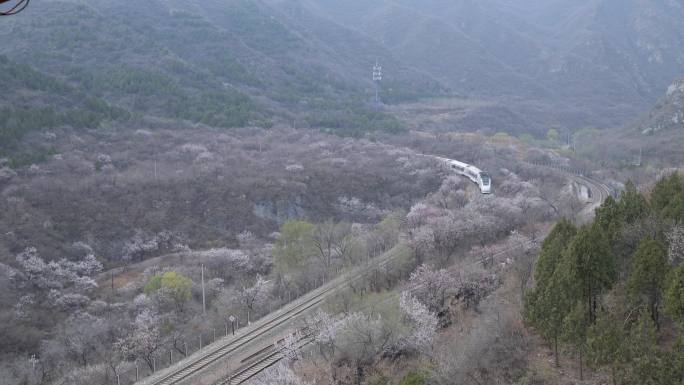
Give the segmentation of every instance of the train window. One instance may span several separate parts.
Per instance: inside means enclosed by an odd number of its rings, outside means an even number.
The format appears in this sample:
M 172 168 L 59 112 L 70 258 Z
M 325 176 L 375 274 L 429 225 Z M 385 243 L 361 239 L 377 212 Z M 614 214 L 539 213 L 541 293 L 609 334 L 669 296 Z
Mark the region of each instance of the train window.
M 491 181 L 491 177 L 487 174 L 484 173 L 480 174 L 480 175 L 483 185 L 489 185 Z

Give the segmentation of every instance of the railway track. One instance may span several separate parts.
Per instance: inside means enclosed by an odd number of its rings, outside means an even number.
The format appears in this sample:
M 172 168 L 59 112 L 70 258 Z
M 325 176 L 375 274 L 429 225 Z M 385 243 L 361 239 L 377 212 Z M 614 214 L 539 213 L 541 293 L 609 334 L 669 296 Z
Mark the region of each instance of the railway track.
M 286 357 L 285 355 L 277 349 L 276 344 L 271 344 L 250 356 L 241 362 L 241 366 L 229 377 L 214 383 L 214 385 L 239 385 L 244 383 L 264 370 L 274 365 Z M 491 256 L 489 263 L 497 263 L 506 260 L 509 252 L 536 243 L 534 240 L 527 244 L 517 245 L 513 247 L 499 251 Z M 297 343 L 296 349 L 301 349 L 313 341 L 305 328 L 298 331 L 301 336 Z M 392 300 L 398 300 L 401 292 L 395 292 L 382 302 L 386 302 Z M 482 264 L 482 260 L 476 260 L 460 267 L 468 267 Z M 421 286 L 408 289 L 410 291 L 415 290 Z M 283 342 L 282 338 L 279 342 Z
M 243 383 L 250 379 L 264 370 L 274 365 L 286 357 L 286 353 L 282 352 L 277 346 L 284 343 L 284 338 L 277 342 L 259 351 L 241 362 L 243 365 L 229 377 L 218 382 L 214 385 L 238 385 Z M 296 338 L 295 343 L 287 348 L 293 351 L 299 351 L 313 341 L 312 337 L 308 334 L 307 330 L 303 329 L 293 334 Z
M 203 350 L 192 355 L 170 367 L 158 372 L 158 374 L 151 376 L 136 383 L 136 385 L 167 385 L 176 384 L 189 378 L 200 371 L 239 349 L 246 346 L 262 337 L 274 329 L 315 308 L 321 304 L 332 295 L 345 288 L 350 284 L 363 278 L 365 272 L 373 268 L 383 268 L 401 253 L 404 246 L 400 244 L 370 262 L 341 275 L 322 286 L 304 295 L 291 303 L 244 328 L 240 334 L 223 338 Z M 274 358 L 278 355 L 274 355 L 270 358 Z
M 572 178 L 588 187 L 590 194 L 590 199 L 595 203 L 601 203 L 610 196 L 616 197 L 616 192 L 609 186 L 595 179 L 584 176 L 576 175 Z
M 237 371 L 235 371 L 231 377 L 219 381 L 214 385 L 237 385 L 242 384 L 262 371 L 282 360 L 284 356 L 273 344 L 252 355 L 249 360 L 245 360 Z M 571 175 L 571 179 L 582 185 L 586 186 L 589 192 L 590 204 L 584 210 L 588 215 L 592 215 L 595 209 L 608 197 L 616 195 L 615 191 L 607 185 L 593 178 L 586 176 L 581 171 L 568 168 L 562 168 L 552 167 Z M 306 346 L 312 340 L 308 339 L 302 339 L 299 348 Z M 504 250 L 496 254 L 505 255 L 512 250 Z M 499 255 L 494 255 L 492 260 L 496 260 Z M 478 264 L 482 262 L 476 261 L 471 264 Z M 546 166 L 548 165 L 536 164 L 539 166 Z
M 585 170 L 575 168 L 552 162 L 537 162 L 527 161 L 527 163 L 537 166 L 543 167 L 552 168 L 570 175 L 575 180 L 589 187 L 592 196 L 598 193 L 598 199 L 593 199 L 593 196 L 591 197 L 594 202 L 601 202 L 609 196 L 617 197 L 617 192 L 613 188 L 602 182 L 594 178 L 590 177 L 590 173 Z
M 141 385 L 171 385 L 187 379 L 235 351 L 248 345 L 274 329 L 315 308 L 332 295 L 346 287 L 351 283 L 363 278 L 370 267 L 383 268 L 399 254 L 400 245 L 378 257 L 371 263 L 352 270 L 336 278 L 324 285 L 308 293 L 277 311 L 266 316 L 244 329 L 241 335 L 225 337 L 202 351 L 197 353 L 155 375 L 137 383 Z M 227 379 L 216 384 L 226 384 L 233 385 L 240 384 L 267 368 L 275 364 L 283 358 L 283 353 L 273 344 L 252 355 L 250 360 L 242 362 L 240 368 Z M 591 212 L 609 196 L 616 194 L 608 185 L 584 175 L 579 170 L 563 169 L 559 171 L 567 172 L 577 182 L 587 186 L 592 203 Z M 298 340 L 301 348 L 310 342 L 309 337 Z

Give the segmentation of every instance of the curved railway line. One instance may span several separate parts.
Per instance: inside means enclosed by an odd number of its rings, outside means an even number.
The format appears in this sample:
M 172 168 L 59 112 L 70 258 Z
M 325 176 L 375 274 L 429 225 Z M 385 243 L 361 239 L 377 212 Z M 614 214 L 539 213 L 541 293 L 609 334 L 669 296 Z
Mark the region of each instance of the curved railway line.
M 401 244 L 377 257 L 372 261 L 356 268 L 332 280 L 320 287 L 306 294 L 276 311 L 254 322 L 249 326 L 242 329 L 234 336 L 225 337 L 204 349 L 192 355 L 170 367 L 160 371 L 156 374 L 136 383 L 142 385 L 166 385 L 177 384 L 239 349 L 264 336 L 271 331 L 299 316 L 303 313 L 320 305 L 330 296 L 341 290 L 345 289 L 350 284 L 363 278 L 363 272 L 373 268 L 383 268 L 401 254 L 403 247 Z
M 271 344 L 257 352 L 241 362 L 241 365 L 231 376 L 214 383 L 214 385 L 237 385 L 242 384 L 262 371 L 274 365 L 285 358 L 285 354 L 278 348 L 278 344 L 284 340 L 282 339 L 275 344 Z M 501 250 L 493 254 L 487 262 L 493 264 L 507 259 L 508 253 L 521 247 L 526 246 L 537 241 L 531 241 L 530 243 L 518 245 L 507 249 Z M 313 341 L 305 327 L 294 334 L 299 336 L 296 342 L 296 349 L 301 349 Z M 381 302 L 383 303 L 398 298 L 401 293 L 395 292 Z M 479 265 L 483 263 L 480 259 L 460 267 Z M 420 286 L 407 289 L 411 291 L 418 289 Z
M 401 243 L 368 263 L 345 273 L 261 319 L 242 329 L 240 334 L 223 338 L 203 350 L 192 355 L 170 367 L 163 370 L 154 375 L 136 383 L 140 385 L 166 385 L 177 384 L 187 379 L 232 353 L 254 342 L 276 328 L 291 321 L 304 313 L 317 307 L 332 295 L 346 288 L 352 283 L 364 278 L 367 272 L 374 268 L 384 268 L 400 254 L 403 247 Z M 281 340 L 262 349 L 240 362 L 240 366 L 230 377 L 220 380 L 216 385 L 233 385 L 240 384 L 284 358 L 284 354 L 277 346 Z M 609 186 L 578 171 L 569 169 L 558 169 L 572 175 L 569 177 L 578 183 L 586 186 L 589 192 L 590 205 L 584 209 L 592 211 L 608 197 L 616 194 Z M 304 332 L 297 341 L 297 348 L 302 348 L 311 341 L 308 335 Z M 551 165 L 534 164 L 540 166 L 558 168 Z
M 233 375 L 218 382 L 214 385 L 238 385 L 243 383 L 262 371 L 282 360 L 286 356 L 278 349 L 276 344 L 272 344 L 265 348 L 254 354 L 249 359 L 242 361 L 239 369 L 233 373 Z M 594 210 L 609 196 L 615 196 L 616 192 L 609 186 L 593 178 L 582 175 L 583 173 L 566 169 L 558 169 L 561 171 L 570 174 L 570 179 L 587 187 L 589 194 L 589 199 L 588 206 L 583 210 L 589 215 L 593 214 Z M 298 341 L 298 347 L 301 348 L 307 345 L 311 340 L 308 335 L 304 334 Z M 496 262 L 501 256 L 505 256 L 513 249 L 507 249 L 492 255 L 492 262 Z M 483 263 L 480 261 L 474 261 L 472 265 Z

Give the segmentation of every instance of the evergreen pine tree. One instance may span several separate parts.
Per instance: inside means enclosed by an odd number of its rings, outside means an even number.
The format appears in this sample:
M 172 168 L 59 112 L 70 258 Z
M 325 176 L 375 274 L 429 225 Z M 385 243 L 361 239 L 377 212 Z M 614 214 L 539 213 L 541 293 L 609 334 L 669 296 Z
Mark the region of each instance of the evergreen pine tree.
M 624 361 L 623 342 L 625 337 L 621 322 L 608 312 L 605 311 L 600 313 L 595 324 L 590 327 L 587 334 L 587 359 L 590 366 L 594 368 L 598 368 L 606 366 L 610 367 L 613 385 L 617 385 L 617 373 Z
M 563 275 L 557 272 L 564 250 L 577 232 L 575 226 L 566 219 L 562 219 L 556 225 L 545 240 L 540 251 L 534 274 L 536 286 L 534 290 L 530 291 L 526 298 L 525 309 L 525 318 L 527 323 L 535 327 L 546 340 L 553 343 L 554 349 L 556 366 L 559 366 L 558 351 L 558 341 L 561 331 L 563 319 L 574 302 L 567 296 L 566 283 L 562 281 Z
M 665 293 L 665 306 L 668 313 L 678 322 L 684 324 L 684 264 L 681 264 L 671 273 Z
M 664 246 L 659 242 L 647 236 L 640 244 L 633 257 L 631 273 L 627 282 L 627 287 L 630 297 L 638 303 L 643 303 L 647 305 L 653 321 L 657 328 L 659 328 L 659 310 L 663 288 L 668 267 L 667 262 L 667 252 Z
M 596 318 L 599 295 L 611 288 L 616 279 L 616 270 L 614 258 L 611 253 L 608 241 L 606 237 L 598 226 L 593 225 L 583 227 L 579 230 L 577 235 L 570 244 L 567 252 L 567 256 L 564 260 L 564 264 L 561 268 L 564 274 L 568 274 L 567 280 L 571 286 L 567 288 L 575 294 L 584 305 L 588 323 L 593 324 Z

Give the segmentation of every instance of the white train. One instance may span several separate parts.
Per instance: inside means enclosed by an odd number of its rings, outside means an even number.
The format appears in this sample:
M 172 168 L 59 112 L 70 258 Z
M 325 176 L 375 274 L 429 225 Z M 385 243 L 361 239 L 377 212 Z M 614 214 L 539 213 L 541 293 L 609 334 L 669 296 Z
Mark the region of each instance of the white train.
M 482 194 L 492 194 L 492 181 L 491 176 L 478 168 L 469 164 L 450 159 L 438 157 L 434 157 L 445 167 L 459 174 L 469 178 L 472 181 L 477 184 Z

